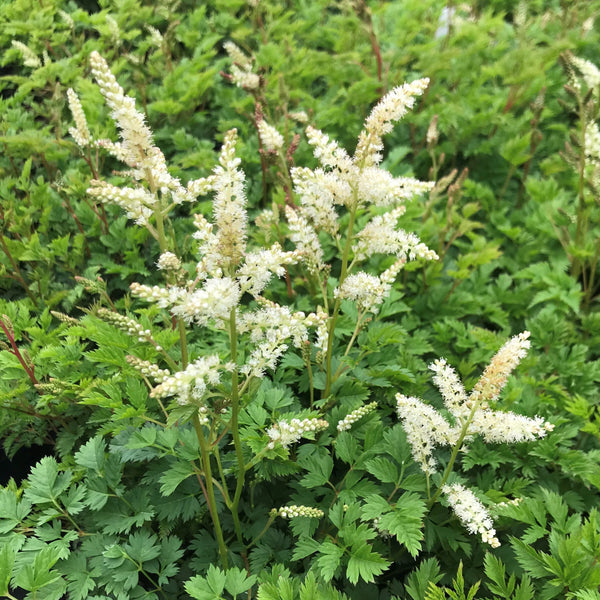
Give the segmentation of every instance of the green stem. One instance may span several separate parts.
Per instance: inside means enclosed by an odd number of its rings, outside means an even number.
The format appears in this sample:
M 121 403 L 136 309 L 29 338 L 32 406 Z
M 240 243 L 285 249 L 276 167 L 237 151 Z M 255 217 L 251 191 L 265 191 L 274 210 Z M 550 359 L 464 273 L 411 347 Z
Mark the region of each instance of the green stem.
M 247 549 L 248 549 L 255 545 L 265 534 L 268 530 L 272 524 L 274 522 L 275 518 L 274 516 L 270 516 L 268 521 L 263 529 L 252 542 L 248 545 Z
M 331 367 L 333 348 L 333 341 L 335 328 L 341 305 L 341 299 L 337 298 L 335 303 L 329 325 L 326 364 L 326 386 L 323 394 L 323 398 L 327 398 L 331 392 L 331 387 L 333 382 L 332 377 Z M 341 271 L 338 284 L 338 288 L 342 286 L 347 276 L 348 264 L 349 257 L 353 236 L 352 236 L 357 209 L 356 205 L 358 201 L 355 196 L 355 207 L 351 211 L 348 225 L 346 242 L 343 250 Z
M 204 474 L 206 485 L 206 494 L 209 510 L 213 523 L 218 544 L 221 561 L 224 569 L 228 569 L 228 564 L 227 547 L 225 543 L 216 504 L 210 460 L 210 456 L 206 439 L 202 430 L 198 415 L 196 413 L 193 418 L 193 423 L 200 446 Z
M 188 364 L 188 354 L 185 323 L 182 318 L 178 318 L 178 326 L 180 339 L 181 359 L 181 364 L 182 370 L 186 368 Z
M 245 468 L 239 429 L 238 421 L 240 406 L 240 400 L 238 384 L 237 351 L 237 340 L 236 311 L 235 307 L 231 310 L 229 322 L 229 334 L 230 340 L 231 360 L 234 365 L 232 373 L 232 389 L 231 404 L 232 410 L 231 425 L 231 429 L 235 450 L 237 462 L 237 476 L 236 487 L 231 505 L 231 512 L 233 517 L 236 534 L 239 542 L 243 544 L 241 525 L 239 519 L 239 504 L 245 480 Z
M 468 433 L 468 429 L 474 417 L 476 411 L 479 406 L 481 401 L 476 401 L 467 419 L 463 425 L 458 439 L 454 447 L 448 464 L 445 470 L 440 483 L 433 497 L 428 502 L 428 506 L 430 509 L 442 493 L 442 489 L 446 483 L 452 471 L 454 464 L 464 440 Z

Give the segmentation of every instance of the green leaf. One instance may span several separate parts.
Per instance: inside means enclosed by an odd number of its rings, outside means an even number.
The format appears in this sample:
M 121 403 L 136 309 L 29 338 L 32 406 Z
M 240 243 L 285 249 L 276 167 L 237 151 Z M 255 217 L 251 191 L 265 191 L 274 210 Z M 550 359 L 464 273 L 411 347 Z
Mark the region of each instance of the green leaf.
M 430 558 L 423 561 L 415 571 L 408 576 L 406 590 L 413 600 L 424 600 L 429 586 L 437 584 L 442 578 L 440 571 L 439 564 L 435 558 Z
M 236 595 L 244 593 L 254 585 L 256 581 L 256 575 L 248 576 L 246 571 L 233 566 L 226 573 L 225 589 L 235 597 Z
M 396 483 L 399 478 L 399 473 L 394 463 L 388 459 L 381 457 L 377 457 L 366 462 L 365 465 L 366 470 L 382 482 L 387 483 Z
M 301 537 L 296 544 L 292 558 L 295 561 L 300 560 L 307 557 L 316 552 L 320 549 L 320 543 L 312 538 L 306 537 Z
M 19 501 L 15 492 L 8 488 L 0 489 L 0 534 L 8 533 L 23 521 L 23 519 L 31 512 L 31 503 L 26 500 Z
M 224 589 L 226 581 L 226 574 L 218 568 L 213 565 L 208 568 L 207 577 L 195 576 L 185 583 L 185 591 L 196 600 L 221 600 L 221 595 Z
M 68 470 L 59 474 L 59 468 L 56 460 L 52 457 L 44 457 L 32 470 L 27 480 L 29 487 L 25 490 L 24 497 L 33 504 L 38 504 L 56 501 L 61 494 L 69 487 L 72 476 L 71 471 Z
M 357 583 L 359 578 L 363 579 L 365 582 L 370 583 L 374 581 L 374 577 L 381 574 L 388 568 L 391 563 L 383 558 L 380 554 L 374 552 L 369 544 L 364 543 L 356 547 L 352 547 L 346 573 L 349 581 L 353 584 Z
M 182 482 L 189 477 L 194 475 L 194 471 L 192 463 L 188 462 L 178 461 L 171 464 L 171 466 L 161 475 L 159 480 L 161 484 L 160 491 L 163 496 L 170 496 Z
M 12 572 L 15 560 L 15 551 L 9 544 L 5 543 L 0 550 L 0 596 L 7 596 L 9 589 L 9 583 L 12 576 Z
M 103 471 L 105 462 L 106 444 L 101 436 L 99 435 L 87 441 L 87 443 L 80 447 L 79 451 L 75 453 L 74 457 L 77 464 L 83 467 L 94 470 L 99 474 Z
M 330 581 L 333 577 L 340 564 L 341 558 L 344 553 L 343 549 L 339 547 L 330 540 L 325 540 L 319 550 L 320 555 L 315 563 L 325 581 Z

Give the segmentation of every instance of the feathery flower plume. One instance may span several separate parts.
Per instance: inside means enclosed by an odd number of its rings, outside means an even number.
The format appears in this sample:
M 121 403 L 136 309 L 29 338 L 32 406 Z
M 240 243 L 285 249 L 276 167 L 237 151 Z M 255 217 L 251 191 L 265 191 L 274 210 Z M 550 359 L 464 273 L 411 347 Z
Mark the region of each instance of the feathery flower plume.
M 569 60 L 577 69 L 580 73 L 588 88 L 592 89 L 600 87 L 600 70 L 593 62 L 574 56 L 570 56 Z
M 496 532 L 493 526 L 493 521 L 484 506 L 472 492 L 460 484 L 454 484 L 450 486 L 445 485 L 442 490 L 447 497 L 449 503 L 456 515 L 471 534 L 480 534 L 483 542 L 489 544 L 492 548 L 496 548 L 500 546 L 500 542 L 495 536 Z
M 509 376 L 519 363 L 525 356 L 530 346 L 529 337 L 530 333 L 526 331 L 512 338 L 506 343 L 502 347 L 492 359 L 490 363 L 473 389 L 470 396 L 470 402 L 476 402 L 481 399 L 491 403 L 497 399 Z
M 237 168 L 241 161 L 235 154 L 237 135 L 237 129 L 232 129 L 225 134 L 224 142 L 219 159 L 220 166 L 215 167 L 213 188 L 216 192 L 213 204 L 213 215 L 217 229 L 214 242 L 215 247 L 211 248 L 211 254 L 209 258 L 212 262 L 211 268 L 218 267 L 227 270 L 238 266 L 244 256 L 246 245 L 247 214 L 245 209 L 246 199 L 244 188 L 245 173 Z
M 392 284 L 401 268 L 406 264 L 405 258 L 400 258 L 392 266 L 382 273 L 379 277 L 360 271 L 347 277 L 339 288 L 334 289 L 334 295 L 339 298 L 344 298 L 349 299 L 355 302 L 360 310 L 366 312 L 371 312 L 375 314 L 379 311 L 380 306 L 388 295 Z
M 398 416 L 401 420 L 409 443 L 411 447 L 414 460 L 419 464 L 424 472 L 430 474 L 437 471 L 437 460 L 432 456 L 435 446 L 454 445 L 458 439 L 460 430 L 452 426 L 432 407 L 427 405 L 415 397 L 407 397 L 399 393 L 396 395 Z
M 354 162 L 363 168 L 378 165 L 382 158 L 379 152 L 383 149 L 382 136 L 392 131 L 393 122 L 400 120 L 414 105 L 416 97 L 422 95 L 429 83 L 429 78 L 422 78 L 395 88 L 385 95 L 366 120 L 364 129 L 360 135 L 354 158 Z
M 249 332 L 251 340 L 257 344 L 240 371 L 245 374 L 257 377 L 263 377 L 266 369 L 274 370 L 279 359 L 288 348 L 287 340 L 291 339 L 294 346 L 300 348 L 308 339 L 308 328 L 317 324 L 317 317 L 313 312 L 307 316 L 302 312 L 292 313 L 288 307 L 284 307 L 271 303 L 267 303 L 263 298 L 264 308 L 241 315 L 238 324 L 238 330 L 242 333 Z
M 303 258 L 303 263 L 311 273 L 316 274 L 325 268 L 323 252 L 318 236 L 314 228 L 304 216 L 287 205 L 285 209 L 290 231 L 290 238 Z
M 414 398 L 408 398 L 397 393 L 398 413 L 413 449 L 413 456 L 425 472 L 431 473 L 432 464 L 429 459 L 434 446 L 443 443 L 453 444 L 457 442 L 462 431 L 465 440 L 478 434 L 488 443 L 511 443 L 534 440 L 545 436 L 554 426 L 539 417 L 530 418 L 510 412 L 492 411 L 488 405 L 496 401 L 510 374 L 525 355 L 530 345 L 527 331 L 510 339 L 496 354 L 468 396 L 455 370 L 442 359 L 436 360 L 429 368 L 435 373 L 433 380 L 443 396 L 445 406 L 456 422 L 453 426 L 433 408 Z M 438 441 L 438 435 L 446 435 L 451 429 L 452 433 L 447 440 Z M 418 411 L 423 411 L 424 418 L 419 418 Z
M 247 253 L 244 259 L 244 264 L 237 270 L 237 276 L 239 279 L 242 292 L 248 292 L 256 297 L 261 293 L 270 281 L 272 273 L 281 278 L 285 273 L 285 265 L 295 264 L 301 259 L 301 254 L 299 250 L 284 252 L 279 244 L 275 243 L 271 248 L 259 250 L 258 252 Z
M 423 244 L 415 234 L 396 228 L 399 217 L 403 215 L 407 209 L 403 206 L 399 206 L 391 211 L 373 218 L 356 236 L 356 240 L 352 249 L 356 260 L 364 260 L 375 254 L 394 254 L 399 258 L 414 260 L 420 258 L 427 260 L 435 260 L 439 258 L 436 253 Z

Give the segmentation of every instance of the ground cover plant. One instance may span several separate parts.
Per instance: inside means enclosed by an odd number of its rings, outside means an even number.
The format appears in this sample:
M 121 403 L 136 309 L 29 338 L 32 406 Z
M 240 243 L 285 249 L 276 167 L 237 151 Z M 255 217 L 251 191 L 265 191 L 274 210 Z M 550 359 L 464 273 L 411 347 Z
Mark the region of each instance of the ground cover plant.
M 230 0 L 203 2 L 79 2 L 11 0 L 0 15 L 2 55 L 0 282 L 0 435 L 8 458 L 26 457 L 42 444 L 44 454 L 0 488 L 0 597 L 95 599 L 166 598 L 292 600 L 297 598 L 456 599 L 600 598 L 600 529 L 597 512 L 600 483 L 599 351 L 597 206 L 598 198 L 598 2 L 501 2 L 485 3 L 313 1 L 300 3 Z

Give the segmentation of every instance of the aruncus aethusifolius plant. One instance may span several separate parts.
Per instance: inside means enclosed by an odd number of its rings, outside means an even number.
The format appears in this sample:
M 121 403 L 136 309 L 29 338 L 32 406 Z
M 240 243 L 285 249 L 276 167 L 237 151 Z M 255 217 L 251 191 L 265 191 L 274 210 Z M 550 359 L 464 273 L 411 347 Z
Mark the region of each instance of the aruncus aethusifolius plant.
M 76 94 L 70 89 L 68 95 L 76 126 L 70 131 L 80 147 L 104 148 L 127 165 L 133 186 L 117 186 L 95 178 L 87 192 L 101 202 L 120 205 L 137 224 L 146 228 L 159 244 L 158 268 L 165 277 L 165 285 L 131 284 L 131 294 L 170 312 L 179 332 L 179 349 L 165 349 L 153 342 L 152 333 L 134 321 L 102 310 L 97 315 L 155 347 L 157 364 L 135 357 L 127 358 L 151 386 L 150 394 L 161 406 L 168 424 L 192 420 L 201 450 L 199 481 L 210 511 L 224 567 L 229 561 L 216 496 L 218 491 L 231 514 L 238 543 L 246 545 L 238 513 L 247 473 L 260 459 L 287 455 L 289 446 L 304 436 L 313 436 L 329 426 L 327 415 L 307 412 L 297 417 L 276 420 L 270 429 L 264 430 L 262 450 L 252 453 L 239 425 L 240 411 L 251 402 L 251 392 L 268 370 L 274 370 L 288 346 L 307 347 L 311 327 L 318 331 L 314 345 L 322 358 L 327 382 L 322 396 L 329 399 L 340 368 L 333 372 L 334 333 L 343 298 L 354 301 L 359 309 L 356 327 L 346 350 L 347 356 L 369 312 L 376 313 L 397 274 L 408 259 L 437 257 L 416 236 L 395 228 L 404 210 L 400 204 L 432 186 L 409 178 L 395 178 L 378 166 L 381 160 L 382 138 L 406 112 L 429 83 L 425 78 L 395 89 L 377 105 L 367 120 L 353 158 L 321 132 L 309 126 L 307 136 L 322 167 L 314 170 L 299 167 L 291 171 L 300 206 L 287 212 L 291 240 L 297 248 L 286 252 L 278 242 L 267 248 L 250 248 L 243 173 L 235 154 L 236 130 L 226 133 L 218 164 L 210 176 L 188 182 L 186 186 L 170 175 L 162 152 L 156 147 L 143 115 L 136 109 L 134 99 L 126 95 L 102 57 L 94 51 L 90 58 L 92 71 L 120 132 L 120 141 L 93 140 Z M 308 315 L 265 299 L 261 294 L 273 275 L 282 276 L 286 268 L 299 262 L 318 283 L 324 307 Z M 175 205 L 195 202 L 197 196 L 214 193 L 212 222 L 197 212 L 194 217 L 199 256 L 192 275 L 177 252 L 168 218 Z M 229 352 L 193 355 L 189 349 L 195 326 L 208 327 L 216 336 L 226 335 Z M 325 265 L 318 232 L 330 234 L 341 252 L 341 271 L 336 284 L 326 281 L 331 269 Z M 379 276 L 353 269 L 375 253 L 396 255 L 395 262 Z M 236 467 L 225 474 L 220 456 L 223 438 L 231 440 L 236 458 Z M 346 236 L 340 235 L 336 205 L 346 209 L 348 216 Z M 260 134 L 282 143 L 276 130 L 264 123 Z M 358 214 L 368 212 L 372 217 L 360 231 L 355 231 Z M 347 418 L 346 429 L 364 413 Z M 251 303 L 241 301 L 244 294 L 254 298 Z
M 169 173 L 164 156 L 154 144 L 152 134 L 132 97 L 127 97 L 99 53 L 91 53 L 92 70 L 120 131 L 120 141 L 93 140 L 75 92 L 68 93 L 76 124 L 71 133 L 81 148 L 103 148 L 128 165 L 132 186 L 118 186 L 94 178 L 87 192 L 101 202 L 120 205 L 137 224 L 146 228 L 158 243 L 157 268 L 164 277 L 164 285 L 131 284 L 131 295 L 167 311 L 179 335 L 179 345 L 164 348 L 156 342 L 151 328 L 102 308 L 96 315 L 154 348 L 154 360 L 129 355 L 127 362 L 139 372 L 164 415 L 163 428 L 178 427 L 191 420 L 200 452 L 192 463 L 213 525 L 223 568 L 230 565 L 230 550 L 223 522 L 230 519 L 239 551 L 247 566 L 247 550 L 257 543 L 277 516 L 318 518 L 323 510 L 297 504 L 272 510 L 264 529 L 252 540 L 245 534 L 240 517 L 249 473 L 263 460 L 286 459 L 301 437 L 313 438 L 324 432 L 345 431 L 377 408 L 374 402 L 357 408 L 341 420 L 327 419 L 336 401 L 336 383 L 350 367 L 349 359 L 359 335 L 389 293 L 396 276 L 409 259 L 435 260 L 437 255 L 411 233 L 398 228 L 398 221 L 405 211 L 404 203 L 433 186 L 409 177 L 395 177 L 380 167 L 383 135 L 412 107 L 429 82 L 423 78 L 390 91 L 367 117 L 353 157 L 322 132 L 309 125 L 305 133 L 321 166 L 314 169 L 295 167 L 290 172 L 297 201 L 286 206 L 287 240 L 267 247 L 252 248 L 244 185 L 245 177 L 236 154 L 237 132 L 226 132 L 218 163 L 209 176 L 183 184 Z M 454 425 L 418 400 L 398 395 L 398 407 L 417 461 L 429 476 L 434 463 L 430 453 L 435 444 L 454 444 L 454 451 L 437 492 L 429 498 L 431 505 L 444 490 L 462 521 L 493 545 L 497 542 L 486 514 L 474 526 L 467 520 L 480 505 L 470 491 L 446 483 L 462 441 L 497 418 L 485 403 L 493 400 L 516 361 L 501 364 L 495 360 L 474 392 L 462 403 L 445 388 L 455 401 Z M 301 350 L 311 383 L 304 409 L 291 413 L 272 412 L 270 426 L 264 417 L 256 426 L 247 426 L 253 398 L 269 371 L 275 371 L 290 345 Z M 273 276 L 280 277 L 297 265 L 316 290 L 315 311 L 308 314 L 269 300 L 262 295 Z M 193 214 L 198 256 L 192 267 L 178 252 L 171 215 L 174 206 L 214 193 L 212 221 L 199 213 Z M 354 330 L 339 350 L 335 329 L 346 300 L 356 306 Z M 274 127 L 265 123 L 259 130 L 265 144 L 281 149 L 283 139 Z M 373 255 L 391 255 L 394 261 L 378 275 L 368 271 Z M 198 351 L 198 328 L 208 328 L 213 339 L 224 341 Z M 430 441 L 417 440 L 416 425 L 424 419 L 435 433 Z M 314 401 L 313 369 L 318 369 L 324 381 L 320 403 Z M 453 372 L 441 361 L 435 366 L 439 381 L 452 379 Z M 324 243 L 338 250 L 337 259 L 326 265 Z M 371 581 L 374 572 L 366 571 L 361 576 Z M 540 436 L 549 426 L 539 423 Z M 225 504 L 229 517 L 219 507 Z

